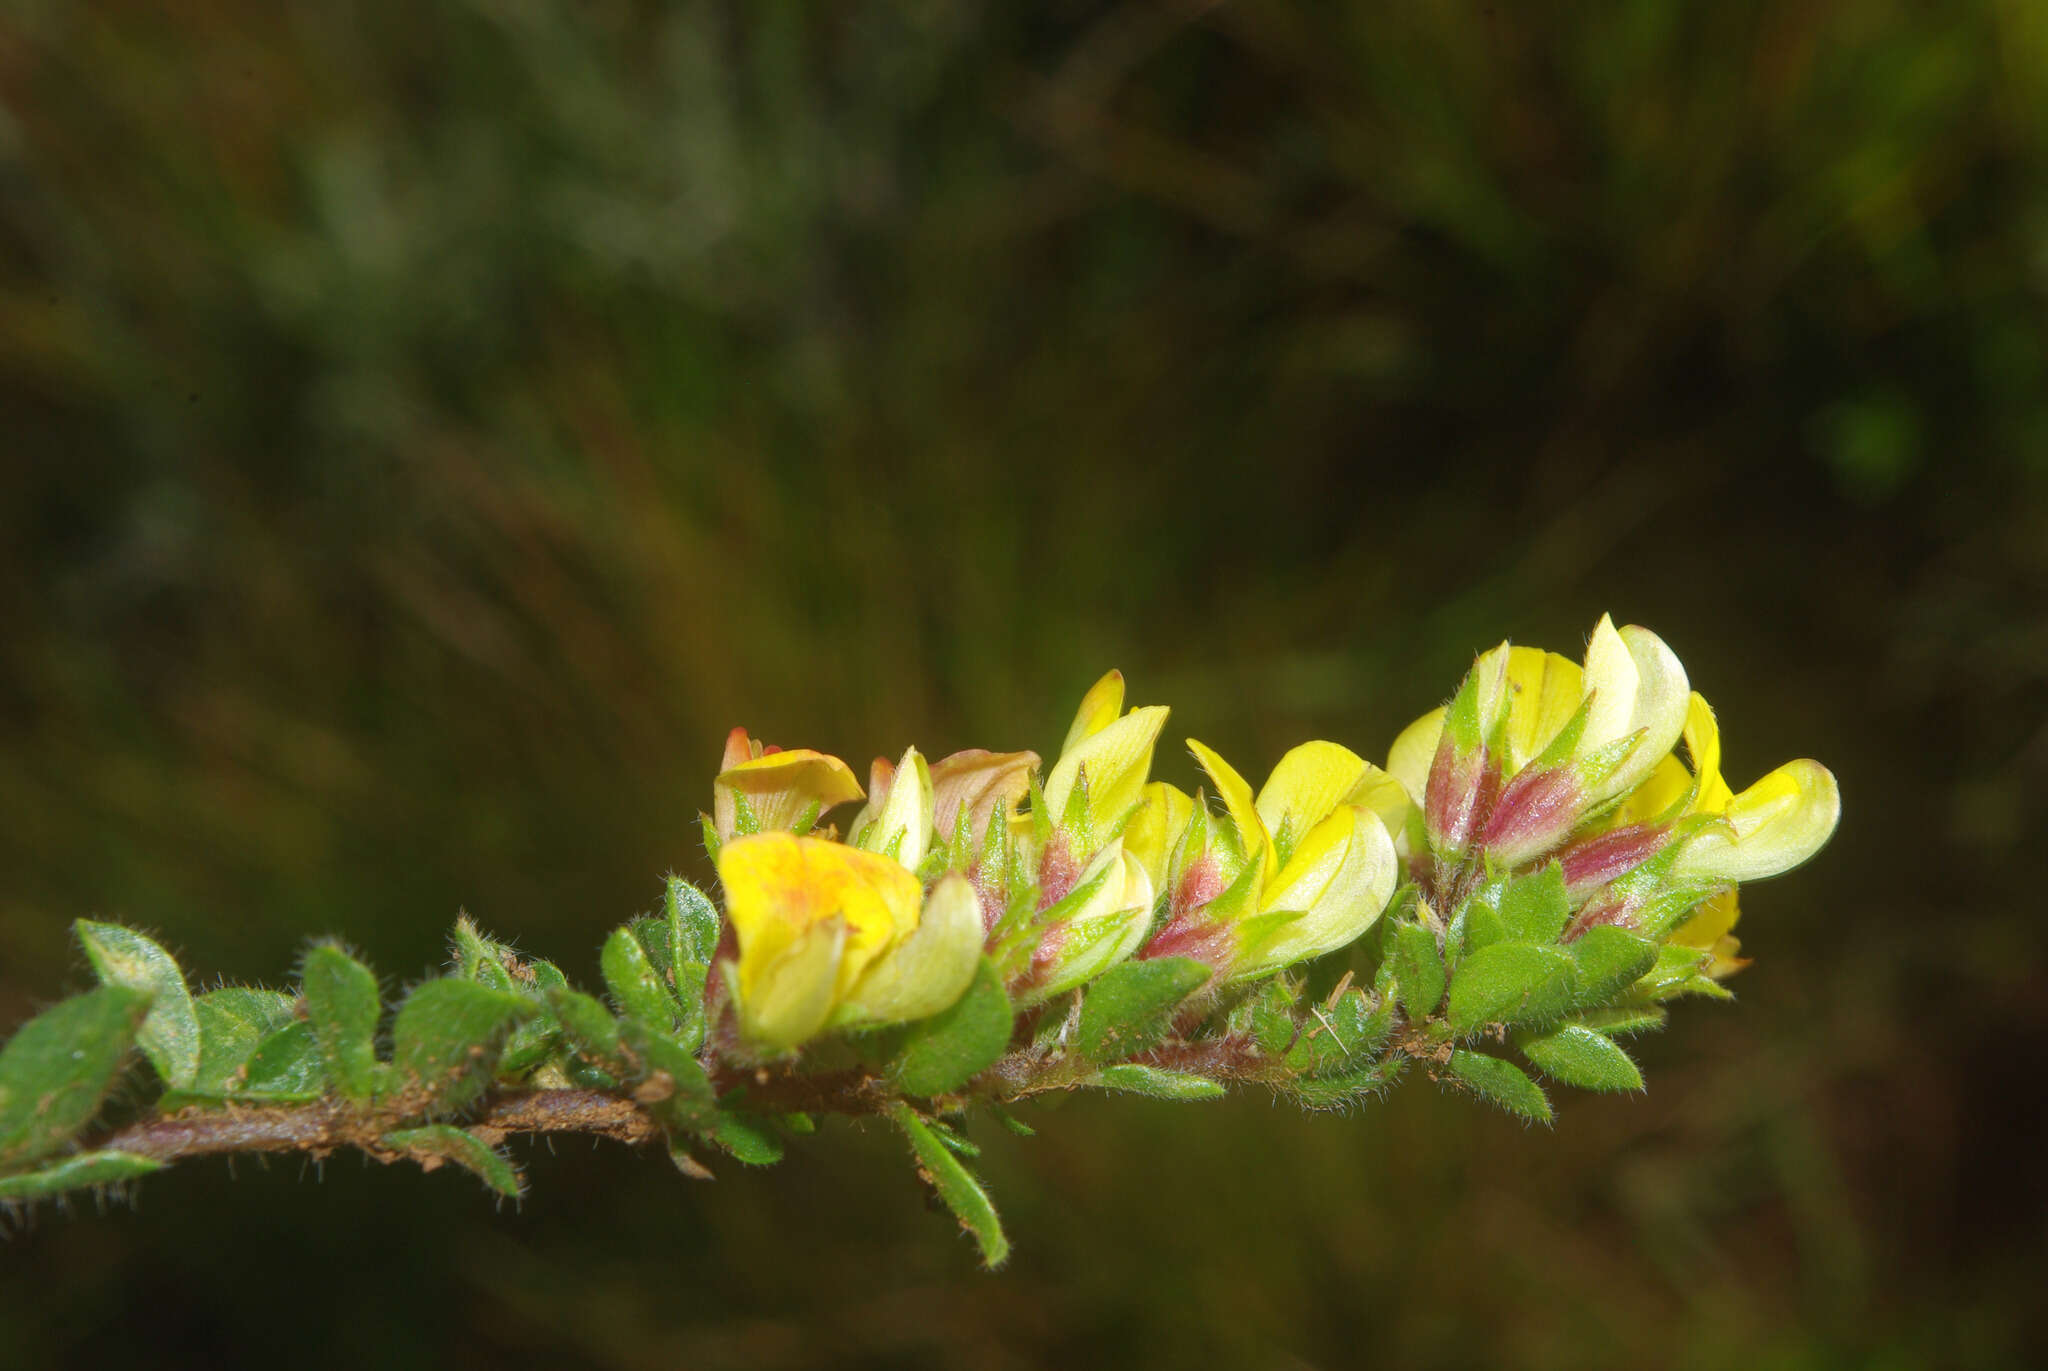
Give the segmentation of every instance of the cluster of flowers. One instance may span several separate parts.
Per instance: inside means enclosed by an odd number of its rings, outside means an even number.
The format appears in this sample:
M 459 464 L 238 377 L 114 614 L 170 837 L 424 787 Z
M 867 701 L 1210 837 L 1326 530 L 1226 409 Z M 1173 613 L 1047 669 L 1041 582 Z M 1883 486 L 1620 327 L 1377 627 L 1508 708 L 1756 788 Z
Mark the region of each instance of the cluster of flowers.
M 1840 807 L 1833 776 L 1812 760 L 1789 762 L 1737 795 L 1721 777 L 1715 716 L 1657 635 L 1601 619 L 1581 663 L 1506 643 L 1480 656 L 1453 699 L 1401 733 L 1383 770 L 1335 742 L 1310 741 L 1286 753 L 1258 791 L 1208 746 L 1188 740 L 1215 798 L 1148 779 L 1166 708 L 1124 708 L 1124 680 L 1112 671 L 1088 692 L 1049 773 L 1034 752 L 963 751 L 931 764 L 912 747 L 895 765 L 876 760 L 865 795 L 844 761 L 811 750 L 764 747 L 738 728 L 729 738 L 706 830 L 726 896 L 721 988 L 744 1048 L 759 1056 L 781 1055 L 824 1033 L 917 1020 L 949 1007 L 989 957 L 1015 1004 L 1030 1006 L 1081 986 L 1128 958 L 1189 957 L 1211 966 L 1217 986 L 1246 982 L 1347 945 L 1373 927 L 1403 883 L 1444 912 L 1493 876 L 1559 864 L 1573 913 L 1565 941 L 1608 923 L 1698 951 L 1711 976 L 1740 967 L 1734 937 L 1737 883 L 1781 873 L 1811 857 L 1833 833 Z M 826 810 L 865 798 L 843 835 L 817 827 Z

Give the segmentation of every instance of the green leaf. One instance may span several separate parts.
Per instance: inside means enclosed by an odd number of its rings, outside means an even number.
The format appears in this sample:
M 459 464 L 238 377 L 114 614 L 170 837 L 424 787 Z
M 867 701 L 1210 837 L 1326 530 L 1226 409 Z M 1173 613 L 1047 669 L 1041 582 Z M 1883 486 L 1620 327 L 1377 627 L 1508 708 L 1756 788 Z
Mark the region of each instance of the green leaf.
M 1518 1041 L 1521 1053 L 1546 1074 L 1567 1084 L 1594 1091 L 1639 1091 L 1644 1085 L 1640 1070 L 1624 1050 L 1608 1038 L 1588 1027 L 1567 1025 L 1547 1034 Z
M 665 911 L 676 932 L 676 940 L 681 960 L 709 965 L 715 955 L 720 933 L 719 916 L 710 899 L 694 885 L 672 874 L 666 878 Z
M 1457 920 L 1453 932 L 1458 934 L 1460 943 L 1468 955 L 1489 946 L 1508 940 L 1509 934 L 1505 921 L 1498 910 L 1483 898 L 1476 896 L 1467 902 Z
M 21 1027 L 0 1051 L 0 1162 L 32 1161 L 59 1149 L 92 1120 L 144 1021 L 152 1000 L 149 992 L 121 986 L 105 986 L 56 1004 Z
M 1393 954 L 1401 1004 L 1409 1019 L 1420 1021 L 1435 1013 L 1443 1000 L 1447 978 L 1434 933 L 1420 923 L 1402 923 L 1396 927 Z
M 1300 1027 L 1296 1017 L 1296 994 L 1283 977 L 1272 977 L 1262 982 L 1230 1013 L 1231 1032 L 1249 1037 L 1264 1055 L 1277 1056 L 1286 1052 L 1298 1035 Z
M 1559 862 L 1553 860 L 1542 870 L 1511 881 L 1501 895 L 1500 912 L 1508 937 L 1514 940 L 1542 944 L 1555 943 L 1571 915 L 1564 876 Z
M 1302 1107 L 1313 1110 L 1323 1110 L 1349 1108 L 1381 1093 L 1398 1074 L 1400 1068 L 1395 1064 L 1379 1063 L 1364 1069 L 1344 1074 L 1313 1078 L 1299 1078 L 1286 1084 L 1287 1091 Z
M 115 1149 L 74 1154 L 34 1172 L 0 1178 L 0 1203 L 21 1202 L 50 1198 L 72 1190 L 123 1182 L 161 1169 L 164 1162 Z
M 720 1117 L 710 1079 L 693 1053 L 669 1036 L 631 1019 L 620 1025 L 623 1042 L 641 1062 L 637 1076 L 648 1084 L 635 1094 L 666 1127 L 676 1130 L 702 1130 L 712 1126 Z
M 356 1104 L 369 1102 L 376 1088 L 378 1074 L 375 1035 L 382 1008 L 377 978 L 369 968 L 334 944 L 319 944 L 307 953 L 300 977 L 308 1018 L 328 1078 L 339 1095 Z
M 725 1112 L 719 1114 L 705 1133 L 710 1139 L 744 1164 L 755 1166 L 773 1165 L 785 1155 L 782 1141 L 765 1120 L 736 1113 Z
M 393 1059 L 400 1105 L 437 1112 L 452 1112 L 468 1104 L 486 1089 L 505 1037 L 516 1023 L 534 1013 L 537 1007 L 524 996 L 496 990 L 473 981 L 441 977 L 415 987 L 398 1009 L 393 1028 Z
M 986 1268 L 993 1269 L 1005 1262 L 1010 1248 L 996 1211 L 980 1182 L 922 1119 L 908 1105 L 898 1102 L 891 1106 L 890 1117 L 904 1133 L 918 1162 L 920 1173 L 952 1211 L 964 1229 L 975 1236 Z
M 600 960 L 601 970 L 615 1005 L 623 1015 L 664 1033 L 672 1031 L 677 1023 L 675 1004 L 641 941 L 631 926 L 615 929 L 604 945 Z
M 1549 1123 L 1552 1119 L 1551 1109 L 1541 1088 L 1515 1065 L 1501 1058 L 1470 1051 L 1460 1050 L 1453 1053 L 1448 1067 L 1451 1075 L 1482 1096 L 1509 1112 L 1534 1121 Z
M 200 1033 L 201 1055 L 196 1076 L 189 1093 L 220 1096 L 239 1086 L 236 1075 L 267 1035 L 293 1021 L 296 997 L 280 992 L 230 986 L 201 996 L 193 1002 Z M 171 1108 L 168 1097 L 160 1107 Z
M 984 957 L 968 990 L 951 1007 L 915 1025 L 890 1072 L 900 1088 L 908 1094 L 929 1097 L 954 1092 L 1003 1055 L 1009 1044 L 1013 1026 L 1011 1006 L 994 965 Z
M 1460 965 L 1449 989 L 1447 1019 L 1454 1032 L 1463 1035 L 1487 1023 L 1521 1023 L 1557 1019 L 1570 1005 L 1576 968 L 1572 955 L 1557 947 L 1506 941 L 1485 947 L 1467 957 Z
M 518 1200 L 524 1189 L 520 1174 L 506 1156 L 466 1130 L 449 1125 L 430 1125 L 386 1133 L 380 1140 L 383 1146 L 417 1160 L 424 1170 L 431 1171 L 444 1162 L 451 1162 L 469 1171 L 503 1197 Z
M 1350 990 L 1333 1002 L 1309 1006 L 1300 1035 L 1284 1059 L 1287 1067 L 1297 1075 L 1322 1075 L 1341 1074 L 1368 1065 L 1391 1029 L 1391 1005 L 1384 1002 L 1377 1005 L 1362 991 Z
M 566 987 L 547 991 L 546 1001 L 568 1042 L 585 1061 L 612 1076 L 623 1080 L 635 1073 L 625 1059 L 619 1022 L 607 1007 L 591 996 Z
M 1125 1063 L 1106 1067 L 1082 1081 L 1082 1085 L 1139 1094 L 1174 1101 L 1197 1101 L 1221 1098 L 1227 1093 L 1220 1083 L 1196 1074 L 1162 1069 L 1138 1064 Z
M 165 949 L 144 935 L 114 924 L 79 920 L 73 925 L 88 957 L 103 984 L 116 985 L 150 993 L 154 997 L 136 1041 L 164 1083 L 171 1088 L 189 1087 L 196 1078 L 200 1057 L 200 1031 L 191 996 L 179 966 Z
M 1151 1047 L 1167 1034 L 1179 1004 L 1210 981 L 1211 969 L 1203 963 L 1188 958 L 1163 958 L 1121 963 L 1087 986 L 1073 1041 L 1075 1051 L 1091 1061 L 1121 1060 Z
M 268 1102 L 301 1102 L 319 1098 L 325 1091 L 325 1074 L 315 1035 L 309 1022 L 292 1022 L 266 1036 L 247 1062 L 247 1073 L 239 1088 L 233 1091 L 236 1098 L 260 1098 Z
M 1578 990 L 1575 1001 L 1583 1006 L 1598 1006 L 1633 983 L 1654 965 L 1657 957 L 1657 945 L 1629 930 L 1611 925 L 1601 925 L 1588 930 L 1568 946 L 1578 967 Z

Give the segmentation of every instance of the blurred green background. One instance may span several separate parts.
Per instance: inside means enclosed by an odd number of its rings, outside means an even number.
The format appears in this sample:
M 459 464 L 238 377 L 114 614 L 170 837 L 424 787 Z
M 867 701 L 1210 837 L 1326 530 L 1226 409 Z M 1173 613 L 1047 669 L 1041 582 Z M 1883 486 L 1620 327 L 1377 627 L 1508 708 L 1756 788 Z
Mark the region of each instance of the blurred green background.
M 1309 734 L 1375 754 L 1500 636 L 1576 651 L 1600 611 L 1656 627 L 1719 709 L 1736 784 L 1803 753 L 1837 769 L 1846 819 L 1812 868 L 1748 892 L 1738 1005 L 1687 1005 L 1645 1050 L 1648 1098 L 1560 1097 L 1556 1129 L 1532 1130 L 1415 1082 L 1361 1116 L 1304 1118 L 1253 1096 L 1201 1107 L 1087 1098 L 1038 1115 L 1040 1138 L 982 1137 L 1019 1253 L 989 1277 L 881 1129 L 832 1125 L 778 1169 L 696 1184 L 610 1145 L 528 1149 L 534 1195 L 502 1213 L 466 1178 L 329 1164 L 192 1164 L 103 1215 L 43 1213 L 0 1245 L 0 1364 L 517 1366 L 2020 1367 L 2048 1356 L 2048 1206 L 2039 1079 L 2048 1039 L 2041 859 L 2048 752 L 2048 9 L 2031 0 L 1538 4 L 725 5 L 12 0 L 0 41 L 0 1025 L 87 981 L 67 928 L 82 915 L 150 927 L 210 977 L 280 981 L 308 937 L 342 932 L 396 983 L 436 962 L 456 910 L 589 978 L 605 930 L 653 902 L 662 870 L 708 875 L 694 821 L 729 726 L 848 755 L 1057 745 L 1079 690 L 1109 665 L 1253 773 Z

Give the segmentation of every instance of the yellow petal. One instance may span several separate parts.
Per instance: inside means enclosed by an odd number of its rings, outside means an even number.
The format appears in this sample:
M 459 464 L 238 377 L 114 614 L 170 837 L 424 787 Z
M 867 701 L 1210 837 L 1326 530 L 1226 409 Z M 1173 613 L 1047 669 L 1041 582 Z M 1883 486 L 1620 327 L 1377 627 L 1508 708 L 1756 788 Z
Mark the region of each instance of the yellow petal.
M 1177 788 L 1162 782 L 1152 782 L 1144 788 L 1139 806 L 1125 827 L 1122 838 L 1123 848 L 1139 862 L 1154 888 L 1163 886 L 1169 861 L 1193 813 L 1193 799 Z
M 734 838 L 720 848 L 717 865 L 726 896 L 726 911 L 738 941 L 740 984 L 743 993 L 756 993 L 756 979 L 818 926 L 837 919 L 845 924 L 845 938 L 837 969 L 835 996 L 843 995 L 874 958 L 918 927 L 921 886 L 915 877 L 895 861 L 838 843 L 776 832 Z
M 1354 752 L 1333 742 L 1317 740 L 1298 745 L 1283 756 L 1258 794 L 1255 808 L 1267 832 L 1277 835 L 1286 824 L 1296 840 L 1324 818 L 1360 784 L 1370 766 Z
M 1240 850 L 1246 858 L 1263 862 L 1264 878 L 1271 879 L 1276 863 L 1268 832 L 1258 812 L 1251 789 L 1242 776 L 1214 751 L 1195 739 L 1187 739 L 1187 745 L 1210 778 L 1226 807 L 1238 834 Z
M 1518 771 L 1540 755 L 1577 712 L 1583 698 L 1584 674 L 1579 665 L 1561 655 L 1532 648 L 1511 648 L 1507 660 L 1508 725 L 1505 729 L 1509 772 Z
M 1417 719 L 1398 736 L 1390 749 L 1387 770 L 1406 790 L 1412 803 L 1419 806 L 1423 801 L 1429 771 L 1442 734 L 1445 708 L 1440 707 Z
M 1691 692 L 1682 664 L 1656 634 L 1633 624 L 1616 631 L 1609 617 L 1603 615 L 1590 641 L 1585 659 L 1584 684 L 1589 696 L 1587 722 L 1577 751 L 1583 756 L 1631 735 L 1639 740 L 1622 765 L 1595 789 L 1592 804 L 1628 792 L 1647 779 L 1677 743 L 1687 720 Z
M 934 789 L 930 769 L 914 747 L 907 749 L 900 763 L 892 771 L 884 802 L 864 828 L 859 818 L 850 830 L 863 850 L 888 855 L 893 844 L 895 859 L 908 870 L 917 871 L 928 849 L 934 821 Z M 885 764 L 877 762 L 877 776 Z
M 1813 856 L 1831 836 L 1840 818 L 1839 792 L 1833 774 L 1818 763 L 1803 758 L 1780 767 L 1729 801 L 1718 823 L 1693 836 L 1675 862 L 1675 874 L 1684 879 L 1731 882 L 1759 879 L 1787 872 Z
M 1113 669 L 1097 681 L 1084 696 L 1061 749 L 1063 756 L 1084 740 L 1102 731 L 1119 718 L 1125 694 L 1125 683 L 1120 671 Z
M 1691 916 L 1674 931 L 1669 941 L 1682 946 L 1710 950 L 1733 930 L 1739 919 L 1739 907 L 1736 888 L 1731 885 L 1700 905 Z
M 940 879 L 924 902 L 918 928 L 873 963 L 830 1017 L 831 1026 L 904 1022 L 938 1013 L 957 1001 L 972 980 L 984 945 L 980 900 L 971 881 L 955 872 Z
M 1692 812 L 1717 813 L 1725 809 L 1733 795 L 1720 770 L 1721 746 L 1716 719 L 1707 701 L 1697 691 L 1690 695 L 1687 719 L 1683 735 L 1687 750 L 1692 760 L 1692 770 L 1698 781 L 1698 791 L 1690 807 Z
M 1062 755 L 1043 787 L 1050 819 L 1056 825 L 1064 821 L 1067 804 L 1084 767 L 1087 777 L 1089 822 L 1099 836 L 1116 825 L 1139 800 L 1149 772 L 1156 741 L 1169 713 L 1163 706 L 1139 707 L 1079 742 Z
M 791 828 L 814 801 L 822 812 L 844 802 L 862 798 L 862 790 L 850 768 L 838 758 L 808 749 L 790 749 L 755 757 L 721 771 L 714 780 L 716 822 L 722 838 L 734 836 L 734 794 L 744 794 L 764 830 Z
M 1231 968 L 1231 980 L 1243 980 L 1345 946 L 1367 931 L 1381 916 L 1397 884 L 1398 862 L 1390 836 L 1376 814 L 1360 806 L 1343 806 L 1306 835 L 1287 866 L 1261 896 L 1261 914 L 1300 910 L 1302 916 L 1284 924 L 1273 937 L 1249 952 L 1247 960 Z
M 756 955 L 736 966 L 731 960 L 723 963 L 742 1034 L 755 1046 L 773 1053 L 786 1052 L 822 1031 L 834 1002 L 838 968 L 842 960 L 847 927 L 843 919 L 835 917 L 809 926 L 771 957 Z

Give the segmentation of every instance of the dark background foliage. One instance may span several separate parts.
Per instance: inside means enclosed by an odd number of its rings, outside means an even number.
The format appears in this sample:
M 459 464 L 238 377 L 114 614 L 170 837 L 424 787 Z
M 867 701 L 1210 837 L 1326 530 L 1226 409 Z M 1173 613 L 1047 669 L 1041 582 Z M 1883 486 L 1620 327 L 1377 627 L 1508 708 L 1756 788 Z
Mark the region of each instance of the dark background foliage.
M 1564 1097 L 1552 1132 L 1411 1085 L 1361 1116 L 1301 1117 L 1252 1096 L 1200 1107 L 1090 1098 L 1038 1113 L 1039 1139 L 984 1138 L 1019 1255 L 988 1277 L 882 1130 L 832 1126 L 776 1170 L 696 1184 L 619 1149 L 533 1151 L 534 1196 L 513 1213 L 464 1180 L 359 1165 L 190 1165 L 104 1215 L 44 1213 L 0 1245 L 0 1362 L 224 1365 L 290 1349 L 296 1366 L 1248 1365 L 2024 1366 L 2047 1348 L 2038 1072 L 2048 1046 L 2039 880 L 2048 726 L 2048 9 L 2021 0 L 1565 5 L 731 5 L 17 0 L 0 19 L 0 1024 L 86 980 L 68 922 L 113 917 L 154 930 L 207 975 L 278 982 L 308 937 L 340 931 L 396 982 L 436 962 L 456 909 L 587 977 L 605 929 L 652 902 L 663 869 L 707 875 L 695 823 L 727 727 L 849 755 L 1057 744 L 1079 689 L 1109 664 L 1252 772 L 1309 734 L 1375 754 L 1501 635 L 1574 652 L 1600 611 L 1655 626 L 1720 710 L 1737 785 L 1800 753 L 1836 768 L 1847 808 L 1835 845 L 1801 874 L 1748 892 L 1739 1004 L 1686 1006 L 1646 1051 L 1648 1098 Z

